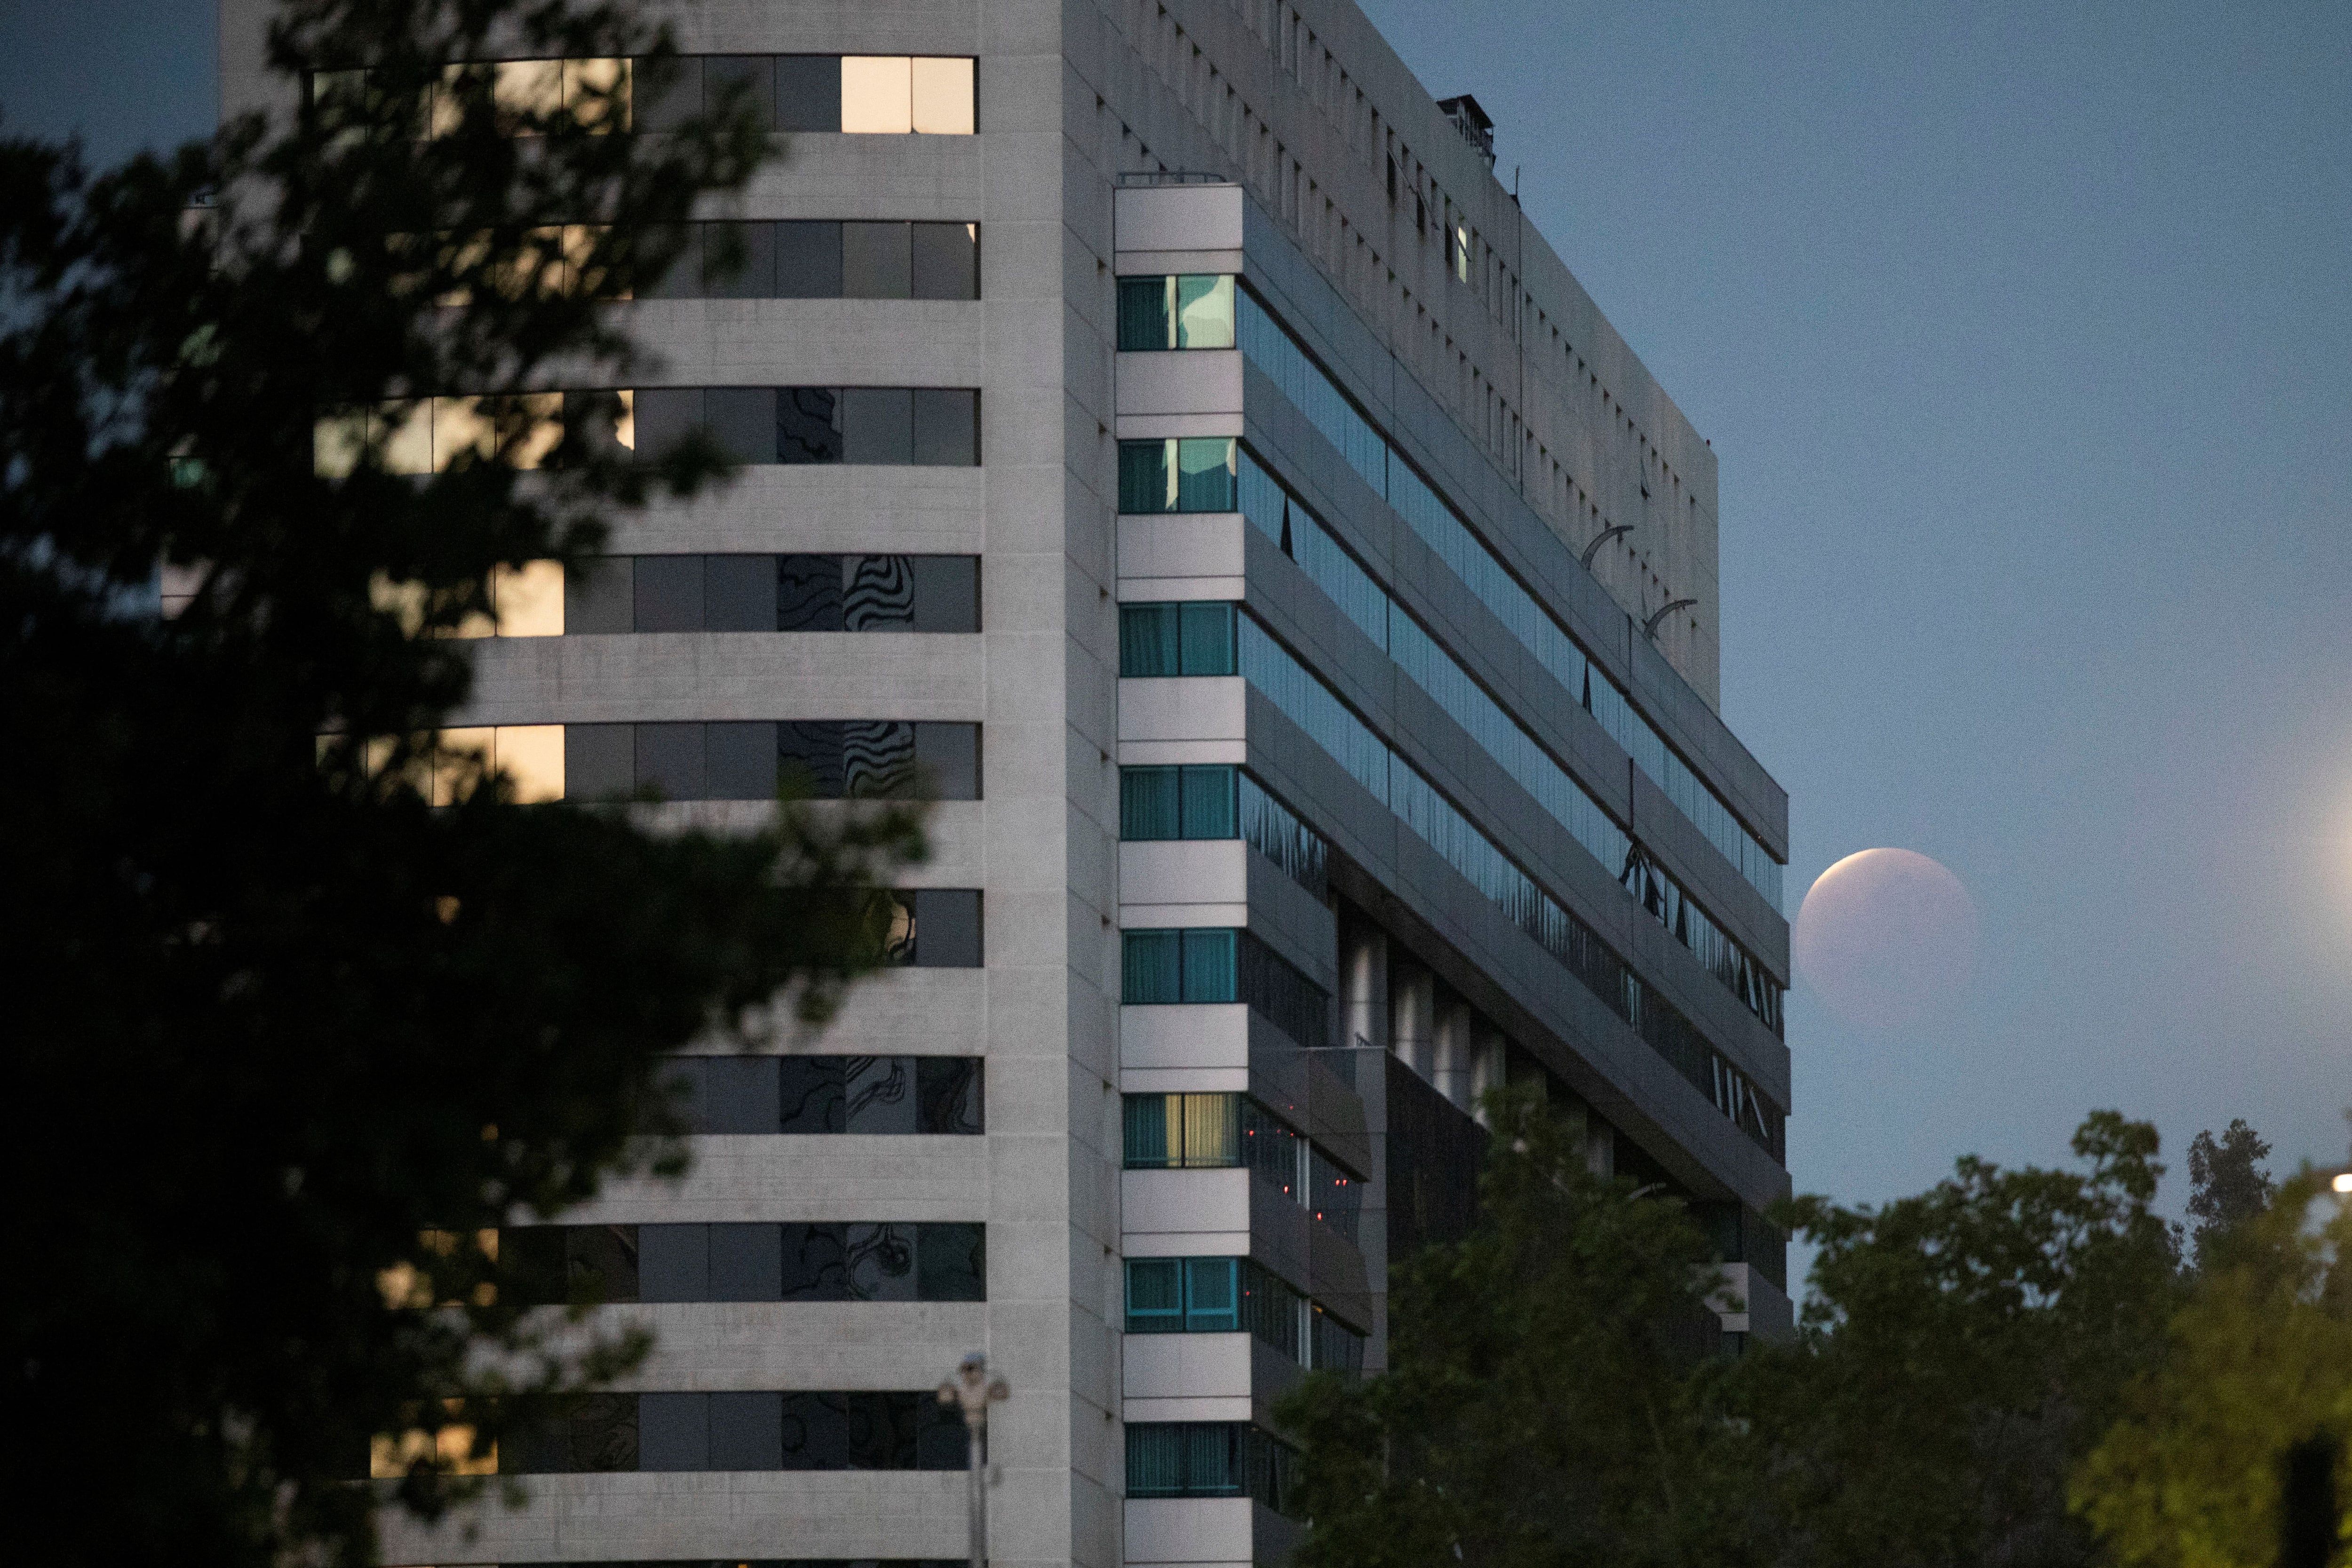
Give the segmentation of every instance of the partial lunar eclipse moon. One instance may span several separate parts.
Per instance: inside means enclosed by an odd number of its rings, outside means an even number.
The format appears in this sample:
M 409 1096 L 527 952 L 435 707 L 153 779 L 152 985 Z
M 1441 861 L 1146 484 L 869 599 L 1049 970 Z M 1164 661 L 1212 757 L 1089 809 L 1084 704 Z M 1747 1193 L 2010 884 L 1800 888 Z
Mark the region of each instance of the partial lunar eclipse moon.
M 1850 855 L 1832 865 L 1813 883 L 1801 902 L 1792 932 L 1792 954 L 1798 973 L 1840 1018 L 1869 1029 L 1905 1029 L 1923 1025 L 1957 1003 L 1972 972 L 1978 932 L 1977 910 L 1964 885 L 1950 870 L 1927 856 L 1901 848 L 1877 847 Z

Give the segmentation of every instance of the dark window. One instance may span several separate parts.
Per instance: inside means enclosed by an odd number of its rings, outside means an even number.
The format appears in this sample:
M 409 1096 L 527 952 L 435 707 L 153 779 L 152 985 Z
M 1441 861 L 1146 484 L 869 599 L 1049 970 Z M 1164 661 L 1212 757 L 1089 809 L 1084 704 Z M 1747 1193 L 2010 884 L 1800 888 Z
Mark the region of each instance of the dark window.
M 626 724 L 571 724 L 564 726 L 566 797 L 582 800 L 631 795 L 635 787 L 634 726 Z
M 846 1131 L 845 1098 L 845 1058 L 785 1057 L 778 1059 L 781 1078 L 780 1131 L 797 1133 L 835 1133 Z
M 910 226 L 911 294 L 916 299 L 967 300 L 980 299 L 977 226 L 953 223 L 915 223 Z
M 1124 514 L 1234 511 L 1238 505 L 1236 445 L 1231 437 L 1177 437 L 1153 441 L 1122 441 L 1119 445 L 1119 509 Z
M 782 1397 L 772 1393 L 718 1393 L 709 1395 L 709 1469 L 719 1471 L 775 1470 L 782 1466 Z
M 919 1227 L 913 1225 L 853 1224 L 844 1227 L 848 1286 L 851 1299 L 863 1301 L 912 1301 L 919 1299 Z
M 980 464 L 978 408 L 979 394 L 975 389 L 918 388 L 913 394 L 913 463 L 919 466 L 973 467 Z
M 640 458 L 659 458 L 702 424 L 704 399 L 701 388 L 637 388 L 632 395 L 635 451 Z
M 652 790 L 659 798 L 671 801 L 690 801 L 707 798 L 706 739 L 703 724 L 689 722 L 641 723 L 635 726 L 635 781 L 638 788 Z
M 709 1300 L 719 1301 L 755 1301 L 781 1300 L 781 1227 L 772 1224 L 719 1223 L 709 1226 Z
M 565 570 L 564 629 L 568 635 L 625 634 L 635 630 L 633 557 L 614 556 L 594 559 Z
M 845 795 L 851 798 L 880 798 L 907 795 L 915 792 L 915 726 L 909 723 L 878 721 L 845 722 L 843 732 L 843 775 Z
M 914 391 L 908 388 L 850 387 L 842 391 L 842 461 L 853 464 L 906 466 L 914 460 Z
M 978 557 L 927 555 L 909 557 L 914 590 L 914 630 L 929 634 L 971 634 L 981 630 Z
M 768 223 L 727 222 L 699 225 L 704 297 L 713 299 L 742 298 L 763 299 L 777 297 L 778 279 L 775 225 Z
M 1281 1512 L 1296 1507 L 1297 1453 L 1261 1430 L 1241 1423 L 1132 1423 L 1127 1426 L 1127 1495 L 1130 1498 L 1250 1497 Z
M 1234 605 L 1229 600 L 1183 603 L 1129 604 L 1120 605 L 1121 676 L 1126 677 L 1229 676 L 1238 672 Z
M 778 1130 L 780 1058 L 757 1055 L 688 1058 L 699 1063 L 703 1084 L 700 1116 L 693 1130 L 699 1132 L 734 1134 L 773 1132 Z
M 926 1301 L 982 1301 L 986 1300 L 985 1226 L 967 1223 L 936 1223 L 920 1226 L 918 1251 L 918 1299 Z
M 695 299 L 704 297 L 704 283 L 702 230 L 707 226 L 690 224 L 678 226 L 671 236 L 681 245 L 678 256 L 660 277 L 637 288 L 636 297 L 640 299 Z M 656 233 L 652 238 L 666 237 Z
M 844 605 L 844 625 L 851 632 L 913 630 L 916 623 L 915 579 L 910 557 L 899 555 L 855 555 L 843 558 L 843 569 L 846 583 Z
M 762 554 L 716 554 L 703 557 L 705 572 L 703 596 L 706 628 L 714 632 L 764 632 L 777 629 L 779 578 L 774 557 Z
M 926 721 L 914 725 L 914 762 L 928 784 L 927 797 L 939 800 L 971 801 L 981 799 L 981 726 L 972 724 Z
M 814 799 L 837 799 L 845 795 L 845 738 L 848 726 L 838 721 L 782 721 L 777 726 L 779 768 L 782 774 Z
M 748 104 L 761 129 L 777 129 L 777 58 L 768 56 L 709 56 L 702 58 L 706 106 L 714 109 L 730 101 L 732 95 L 740 95 L 740 100 Z M 838 129 L 838 89 L 836 86 L 834 124 L 830 129 Z M 838 77 L 837 59 L 835 65 L 836 85 Z
M 838 132 L 841 125 L 839 57 L 817 55 L 786 55 L 774 58 L 776 129 L 786 132 Z
M 639 1451 L 636 1468 L 642 1471 L 698 1471 L 709 1468 L 709 1395 L 701 1394 L 663 1393 L 638 1395 Z
M 640 1299 L 647 1302 L 688 1302 L 709 1300 L 709 1264 L 708 1226 L 686 1225 L 682 1226 L 647 1226 L 639 1227 Z
M 885 222 L 845 222 L 842 226 L 842 294 L 848 298 L 880 299 L 906 299 L 911 297 L 913 279 L 909 224 Z
M 705 559 L 698 555 L 645 555 L 634 559 L 634 630 L 644 633 L 702 631 L 705 624 Z
M 1303 1047 L 1313 1048 L 1327 1045 L 1328 995 L 1261 940 L 1245 931 L 1241 933 L 1236 951 L 1235 998 L 1246 1004 Z
M 1119 278 L 1117 305 L 1117 348 L 1122 352 L 1147 352 L 1171 350 L 1174 347 L 1173 319 L 1169 279 L 1162 276 Z M 1126 446 L 1122 446 L 1122 463 L 1124 468 Z M 1142 510 L 1122 506 L 1123 510 Z
M 789 465 L 837 463 L 843 461 L 843 437 L 839 404 L 835 391 L 827 388 L 797 387 L 781 389 L 777 399 L 775 461 Z
M 1129 767 L 1121 770 L 1121 838 L 1131 841 L 1232 838 L 1238 834 L 1237 793 L 1238 770 L 1230 764 L 1200 764 L 1179 766 Z
M 843 1059 L 845 1130 L 852 1134 L 893 1134 L 916 1132 L 919 1123 L 914 1058 L 904 1057 L 853 1057 Z
M 789 299 L 806 298 L 829 299 L 841 297 L 844 286 L 842 224 L 831 221 L 785 221 L 776 224 L 777 296 Z
M 682 57 L 658 67 L 646 58 L 633 61 L 631 121 L 639 132 L 667 132 L 700 114 L 703 105 L 703 59 L 699 57 Z
M 969 1058 L 916 1057 L 919 1132 L 938 1134 L 979 1134 L 983 1129 L 983 1073 L 981 1060 Z
M 739 464 L 765 465 L 792 459 L 781 456 L 784 422 L 780 414 L 779 389 L 758 387 L 706 388 L 703 407 L 705 425 L 712 439 Z
M 838 632 L 845 629 L 844 598 L 844 559 L 838 556 L 797 554 L 776 556 L 776 629 L 782 631 Z
M 917 889 L 898 894 L 903 913 L 902 962 L 916 967 L 976 968 L 982 965 L 982 895 L 978 889 Z
M 719 721 L 707 725 L 705 798 L 715 800 L 771 800 L 776 795 L 779 763 L 776 724 L 765 721 Z
M 788 1224 L 780 1227 L 782 1258 L 781 1300 L 801 1301 L 847 1301 L 855 1299 L 848 1283 L 847 1226 L 834 1224 Z

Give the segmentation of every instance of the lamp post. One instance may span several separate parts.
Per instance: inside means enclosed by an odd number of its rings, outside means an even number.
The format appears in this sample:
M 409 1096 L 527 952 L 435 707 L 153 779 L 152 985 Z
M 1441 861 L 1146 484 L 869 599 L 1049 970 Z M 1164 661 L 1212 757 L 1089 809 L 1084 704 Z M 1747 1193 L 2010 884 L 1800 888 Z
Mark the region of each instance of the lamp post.
M 969 1552 L 971 1568 L 983 1568 L 986 1556 L 986 1517 L 984 1495 L 985 1437 L 989 1406 L 1008 1397 L 1009 1388 L 1002 1377 L 989 1377 L 985 1354 L 976 1351 L 962 1358 L 954 1378 L 940 1384 L 937 1399 L 943 1406 L 961 1407 L 968 1435 L 969 1458 Z

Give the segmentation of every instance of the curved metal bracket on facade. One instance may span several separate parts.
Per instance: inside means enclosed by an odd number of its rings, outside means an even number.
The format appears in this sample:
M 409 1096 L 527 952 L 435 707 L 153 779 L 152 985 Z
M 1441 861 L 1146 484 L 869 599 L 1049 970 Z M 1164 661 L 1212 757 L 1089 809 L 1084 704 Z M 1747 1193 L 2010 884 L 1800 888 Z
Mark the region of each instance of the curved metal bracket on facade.
M 1665 617 L 1676 610 L 1696 605 L 1698 601 L 1694 597 L 1685 597 L 1670 601 L 1648 617 L 1643 623 L 1643 628 L 1644 636 L 1654 640 L 1658 627 Z
M 1580 563 L 1589 570 L 1592 561 L 1602 547 L 1612 539 L 1633 531 L 1634 525 L 1613 525 L 1602 531 L 1586 546 L 1580 558 Z

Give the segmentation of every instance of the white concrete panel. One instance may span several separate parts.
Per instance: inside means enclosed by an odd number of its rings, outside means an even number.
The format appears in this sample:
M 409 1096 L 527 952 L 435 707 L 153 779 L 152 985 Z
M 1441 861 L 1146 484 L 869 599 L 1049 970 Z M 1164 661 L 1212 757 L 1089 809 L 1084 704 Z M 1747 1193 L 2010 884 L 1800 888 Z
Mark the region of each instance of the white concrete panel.
M 1175 350 L 1124 353 L 1118 356 L 1117 379 L 1118 408 L 1121 417 L 1148 416 L 1238 415 L 1243 407 L 1242 356 L 1238 350 Z
M 1126 1505 L 1126 1562 L 1131 1564 L 1168 1563 L 1250 1564 L 1253 1561 L 1253 1504 L 1250 1499 L 1130 1499 Z
M 1121 1415 L 1126 1422 L 1236 1422 L 1251 1420 L 1254 1408 L 1252 1398 L 1246 1395 L 1128 1399 L 1123 1402 Z
M 1236 437 L 1242 434 L 1243 417 L 1239 412 L 1199 414 L 1164 413 L 1118 416 L 1117 422 L 1118 437 L 1123 440 L 1201 437 Z
M 1249 1233 L 1251 1173 L 1244 1168 L 1208 1170 L 1149 1170 L 1122 1172 L 1122 1224 L 1125 1236 Z
M 1115 271 L 1120 276 L 1163 276 L 1171 274 L 1239 274 L 1244 270 L 1244 252 L 1235 249 L 1171 249 L 1167 250 L 1119 250 L 1115 257 Z
M 1131 1334 L 1123 1336 L 1123 1394 L 1130 1405 L 1138 1400 L 1235 1398 L 1246 1401 L 1252 1393 L 1252 1336 L 1245 1332 Z M 1239 1416 L 1220 1418 L 1248 1419 L 1246 1410 Z
M 1118 524 L 1118 573 L 1122 581 L 1122 596 L 1128 596 L 1124 579 L 1232 579 L 1238 583 L 1244 576 L 1246 520 L 1240 512 L 1120 516 Z
M 1244 244 L 1244 192 L 1238 184 L 1194 184 L 1120 189 L 1114 195 L 1115 245 L 1118 250 L 1240 249 Z
M 1247 763 L 1246 742 L 1241 739 L 1213 740 L 1161 740 L 1121 741 L 1118 761 L 1123 765 L 1150 765 L 1198 763 L 1229 763 L 1239 764 Z
M 1248 1064 L 1249 1015 L 1245 1004 L 1180 1004 L 1123 1006 L 1120 1011 L 1121 1064 L 1126 1068 L 1246 1068 Z
M 1123 1235 L 1119 1250 L 1126 1257 L 1252 1256 L 1250 1232 L 1179 1232 Z
M 1118 1075 L 1121 1093 L 1169 1093 L 1248 1092 L 1250 1086 L 1247 1068 L 1123 1068 Z
M 1139 741 L 1246 741 L 1244 683 L 1239 677 L 1122 679 L 1118 684 L 1118 737 L 1122 743 L 1122 761 L 1125 742 Z
M 1132 927 L 1168 925 L 1242 925 L 1247 922 L 1248 845 L 1237 839 L 1124 842 L 1119 845 L 1121 925 Z

